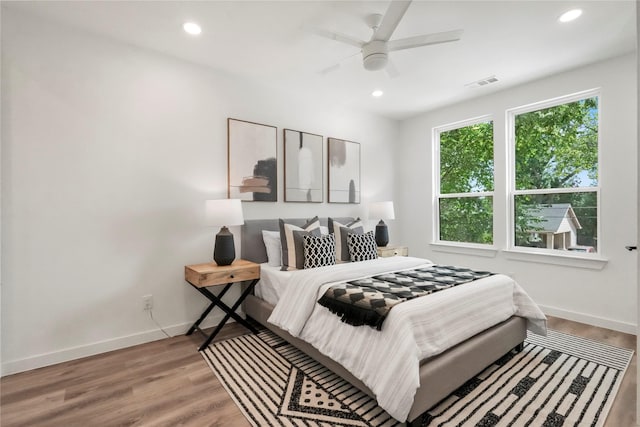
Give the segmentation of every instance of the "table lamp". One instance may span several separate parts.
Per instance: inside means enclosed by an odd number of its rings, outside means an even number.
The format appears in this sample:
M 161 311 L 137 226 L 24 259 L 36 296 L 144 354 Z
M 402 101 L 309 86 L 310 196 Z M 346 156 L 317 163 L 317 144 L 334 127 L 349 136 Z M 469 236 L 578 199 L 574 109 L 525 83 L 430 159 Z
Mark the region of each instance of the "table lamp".
M 387 225 L 384 222 L 385 219 L 390 220 L 395 219 L 393 201 L 384 201 L 382 202 L 372 202 L 369 206 L 369 219 L 380 219 L 379 223 L 376 225 L 375 238 L 377 246 L 382 247 L 386 246 L 389 242 L 389 238 Z
M 206 217 L 207 225 L 212 226 L 222 226 L 216 236 L 213 257 L 214 261 L 219 265 L 229 265 L 235 260 L 235 248 L 233 235 L 227 227 L 228 226 L 243 225 L 244 221 L 241 200 L 237 199 L 223 199 L 219 200 L 206 200 Z

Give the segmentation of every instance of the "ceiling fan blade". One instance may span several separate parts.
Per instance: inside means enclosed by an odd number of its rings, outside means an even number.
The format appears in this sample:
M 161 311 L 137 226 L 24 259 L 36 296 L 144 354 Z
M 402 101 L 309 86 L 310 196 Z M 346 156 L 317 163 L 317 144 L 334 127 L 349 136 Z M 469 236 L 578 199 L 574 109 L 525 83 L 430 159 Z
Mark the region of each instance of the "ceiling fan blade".
M 394 63 L 389 59 L 385 68 L 385 70 L 388 76 L 392 79 L 397 78 L 400 74 Z
M 319 71 L 317 72 L 322 75 L 326 75 L 333 72 L 338 70 L 341 66 L 340 62 Z
M 366 43 L 358 39 L 345 34 L 330 31 L 315 27 L 307 26 L 306 29 L 315 34 L 322 37 L 337 41 L 351 45 L 360 48 Z
M 389 6 L 383 18 L 381 23 L 372 36 L 372 40 L 376 40 L 389 41 L 392 35 L 405 13 L 411 3 L 411 0 L 393 0 Z
M 394 51 L 413 48 L 423 46 L 451 42 L 460 40 L 463 30 L 453 30 L 449 31 L 429 34 L 390 41 L 386 44 L 389 51 Z
M 335 71 L 336 71 L 341 68 L 342 64 L 348 60 L 360 54 L 360 52 L 355 53 L 347 56 L 341 59 L 336 63 L 317 72 L 322 75 L 326 75 Z

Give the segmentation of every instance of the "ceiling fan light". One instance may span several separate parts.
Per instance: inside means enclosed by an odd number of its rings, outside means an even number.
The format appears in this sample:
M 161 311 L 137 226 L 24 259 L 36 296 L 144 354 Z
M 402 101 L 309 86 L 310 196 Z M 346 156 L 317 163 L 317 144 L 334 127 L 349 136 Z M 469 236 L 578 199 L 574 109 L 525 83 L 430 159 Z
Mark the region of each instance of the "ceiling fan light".
M 386 53 L 374 53 L 365 57 L 363 61 L 364 65 L 364 68 L 371 71 L 375 71 L 383 69 L 387 64 L 388 58 Z

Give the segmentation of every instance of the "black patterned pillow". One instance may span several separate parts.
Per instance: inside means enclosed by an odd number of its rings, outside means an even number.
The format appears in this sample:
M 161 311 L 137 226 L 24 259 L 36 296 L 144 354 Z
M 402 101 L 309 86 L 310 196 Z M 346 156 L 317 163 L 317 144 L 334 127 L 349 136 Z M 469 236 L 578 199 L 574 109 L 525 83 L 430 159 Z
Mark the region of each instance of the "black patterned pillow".
M 301 227 L 296 226 L 292 224 L 286 223 L 281 219 L 279 221 L 281 241 L 282 251 L 282 265 L 281 270 L 285 271 L 298 269 L 302 269 L 304 265 L 303 240 L 303 235 L 321 235 L 320 222 L 317 215 Z
M 304 269 L 319 267 L 330 265 L 334 265 L 336 261 L 335 252 L 335 236 L 332 234 L 318 236 L 310 235 L 303 235 L 304 257 Z
M 370 231 L 364 234 L 357 234 L 351 233 L 347 234 L 347 242 L 351 261 L 356 262 L 368 260 L 377 259 L 377 247 L 373 231 Z
M 347 235 L 352 233 L 361 234 L 365 233 L 362 221 L 358 218 L 352 221 L 347 224 L 343 224 L 332 219 L 333 218 L 328 218 L 329 232 L 335 234 L 336 242 L 336 259 L 339 263 L 341 261 L 348 262 L 351 260 L 347 243 Z

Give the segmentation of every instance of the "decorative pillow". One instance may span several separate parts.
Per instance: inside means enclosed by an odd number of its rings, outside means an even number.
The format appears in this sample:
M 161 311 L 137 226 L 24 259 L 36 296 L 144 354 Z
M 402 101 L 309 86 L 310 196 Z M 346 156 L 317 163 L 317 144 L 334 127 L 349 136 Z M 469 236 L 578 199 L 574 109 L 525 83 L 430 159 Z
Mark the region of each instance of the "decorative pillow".
M 278 267 L 282 265 L 282 252 L 280 232 L 278 231 L 272 231 L 262 230 L 263 239 L 266 249 L 268 261 L 268 265 L 273 266 L 278 266 Z
M 364 234 L 364 228 L 361 219 L 357 218 L 353 221 L 347 224 L 342 224 L 330 218 L 328 220 L 329 232 L 335 234 L 336 246 L 336 260 L 339 261 L 348 262 L 351 260 L 347 243 L 347 235 L 353 233 L 360 234 Z
M 330 265 L 334 265 L 336 260 L 335 255 L 335 237 L 333 234 L 317 236 L 311 235 L 303 235 L 304 259 L 304 269 L 319 267 Z
M 326 235 L 330 234 L 329 232 L 329 228 L 326 226 L 320 226 L 321 232 L 321 234 Z
M 348 249 L 349 251 L 351 261 L 356 262 L 368 260 L 377 259 L 377 247 L 373 231 L 370 231 L 364 234 L 359 234 L 351 233 L 347 234 Z
M 282 251 L 282 266 L 281 270 L 285 271 L 297 269 L 302 269 L 304 265 L 303 236 L 311 234 L 317 236 L 321 235 L 320 226 L 320 222 L 317 215 L 301 227 L 286 223 L 281 219 L 279 220 Z

